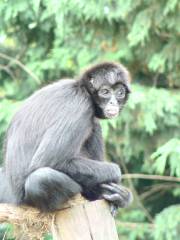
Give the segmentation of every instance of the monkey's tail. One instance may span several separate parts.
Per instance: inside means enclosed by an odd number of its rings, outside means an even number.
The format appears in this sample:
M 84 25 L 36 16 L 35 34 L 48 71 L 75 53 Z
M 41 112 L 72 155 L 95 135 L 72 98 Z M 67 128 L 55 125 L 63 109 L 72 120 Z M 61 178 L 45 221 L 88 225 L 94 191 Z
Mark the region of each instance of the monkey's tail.
M 13 194 L 11 190 L 11 188 L 6 178 L 3 168 L 0 168 L 0 203 L 12 203 L 16 202 L 14 200 Z

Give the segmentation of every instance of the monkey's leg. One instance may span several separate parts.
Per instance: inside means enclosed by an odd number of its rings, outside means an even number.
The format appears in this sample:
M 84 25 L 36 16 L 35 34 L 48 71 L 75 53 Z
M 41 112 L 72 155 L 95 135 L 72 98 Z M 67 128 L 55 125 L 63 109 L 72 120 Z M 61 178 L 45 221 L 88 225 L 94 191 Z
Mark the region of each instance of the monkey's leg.
M 30 174 L 26 180 L 25 185 L 25 197 L 23 203 L 25 203 L 38 208 L 44 211 L 52 211 L 58 209 L 60 205 L 67 201 L 70 198 L 78 193 L 80 193 L 82 190 L 79 184 L 77 183 L 65 174 L 61 172 L 55 170 L 48 167 L 43 167 L 45 168 L 40 168 Z

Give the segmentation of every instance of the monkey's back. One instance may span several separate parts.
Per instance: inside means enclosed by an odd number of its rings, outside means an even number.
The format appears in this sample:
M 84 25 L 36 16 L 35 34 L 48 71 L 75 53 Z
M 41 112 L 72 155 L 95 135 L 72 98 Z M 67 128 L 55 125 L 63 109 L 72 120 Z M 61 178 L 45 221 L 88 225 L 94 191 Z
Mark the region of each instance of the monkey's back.
M 33 158 L 43 139 L 48 132 L 47 138 L 51 138 L 48 146 L 44 146 L 46 152 L 49 146 L 48 157 L 51 158 L 46 160 L 53 166 L 57 164 L 57 161 L 60 161 L 54 153 L 58 152 L 58 147 L 61 153 L 61 141 L 66 141 L 66 139 L 60 139 L 64 136 L 68 136 L 68 131 L 73 131 L 73 126 L 83 118 L 85 122 L 92 117 L 91 103 L 85 94 L 82 94 L 82 89 L 80 88 L 75 80 L 63 80 L 47 86 L 39 90 L 27 99 L 14 116 L 8 129 L 5 144 L 5 171 L 9 180 L 18 193 L 22 192 L 22 183 L 30 171 L 32 171 L 31 167 Z M 37 168 L 42 166 L 41 159 L 40 159 L 33 168 Z M 44 163 L 46 167 L 46 163 L 43 159 Z

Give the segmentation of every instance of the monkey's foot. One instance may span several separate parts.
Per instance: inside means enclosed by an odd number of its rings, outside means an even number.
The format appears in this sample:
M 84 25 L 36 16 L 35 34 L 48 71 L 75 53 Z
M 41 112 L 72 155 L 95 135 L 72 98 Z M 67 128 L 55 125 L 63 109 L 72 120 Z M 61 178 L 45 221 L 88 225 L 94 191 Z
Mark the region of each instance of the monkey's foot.
M 125 187 L 124 186 L 113 183 L 108 183 L 110 184 L 101 184 L 101 185 L 103 192 L 102 197 L 109 202 L 110 202 L 111 206 L 111 211 L 112 215 L 115 215 L 116 212 L 119 207 L 122 208 L 129 206 L 133 199 L 132 192 L 131 194 L 130 190 Z

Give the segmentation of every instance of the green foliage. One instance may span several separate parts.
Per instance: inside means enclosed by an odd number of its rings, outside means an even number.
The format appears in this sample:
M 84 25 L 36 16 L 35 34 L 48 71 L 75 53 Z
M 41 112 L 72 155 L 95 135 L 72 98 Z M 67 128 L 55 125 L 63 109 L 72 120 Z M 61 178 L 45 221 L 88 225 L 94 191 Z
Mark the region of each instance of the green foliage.
M 21 0 L 15 1 L 12 0 L 2 1 L 0 6 L 1 28 L 1 34 L 4 38 L 3 45 L 14 57 L 18 53 L 22 55 L 21 59 L 26 62 L 28 67 L 37 75 L 42 82 L 46 79 L 54 79 L 68 73 L 72 73 L 80 68 L 85 66 L 90 62 L 100 59 L 122 60 L 127 62 L 133 73 L 136 74 L 140 71 L 147 76 L 156 71 L 157 84 L 161 84 L 161 73 L 166 80 L 169 86 L 179 85 L 178 80 L 179 72 L 178 63 L 180 59 L 180 46 L 178 34 L 180 30 L 179 25 L 179 15 L 180 5 L 178 1 L 168 1 L 164 5 L 164 0 L 158 1 L 142 1 L 122 0 L 112 1 L 108 0 L 100 1 L 90 1 L 66 0 L 58 1 L 54 0 L 28 1 Z M 21 79 L 25 79 L 24 74 L 15 72 L 16 76 Z M 134 58 L 136 58 L 136 63 L 134 66 Z M 152 82 L 153 78 L 147 81 Z
M 133 224 L 125 225 L 124 226 L 122 225 L 124 224 L 118 226 L 118 222 L 117 224 L 118 228 L 117 229 L 120 236 L 127 235 L 128 235 L 128 239 L 128 240 L 135 240 L 139 239 L 152 240 L 152 228 L 148 226 L 150 225 L 148 224 L 136 224 L 138 225 L 131 223 Z M 123 226 L 123 228 L 122 230 L 122 226 Z M 127 239 L 127 238 L 123 238 L 126 239 Z
M 0 239 L 5 240 L 15 240 L 13 237 L 13 226 L 9 224 L 1 224 L 0 227 Z
M 44 240 L 53 240 L 52 235 L 50 234 L 46 234 L 46 237 L 45 235 Z
M 156 231 L 154 232 L 155 240 L 178 240 L 180 235 L 180 205 L 176 205 L 167 208 L 161 212 L 161 213 L 156 216 L 155 221 L 156 227 Z
M 170 173 L 171 175 L 175 175 L 180 176 L 180 140 L 178 139 L 171 139 L 165 144 L 159 148 L 158 148 L 156 152 L 152 154 L 152 158 L 156 160 L 154 164 L 154 168 L 161 174 L 163 174 L 168 161 L 169 161 Z
M 144 45 L 145 41 L 149 38 L 149 32 L 151 25 L 151 14 L 152 14 L 151 10 L 147 9 L 142 11 L 135 17 L 135 20 L 133 24 L 132 28 L 129 34 L 128 33 L 128 38 L 130 45 L 131 46 L 135 46 L 139 44 Z
M 2 134 L 7 127 L 7 125 L 12 117 L 13 115 L 16 111 L 19 105 L 19 103 L 18 102 L 14 103 L 12 100 L 4 99 L 0 102 L 0 113 L 1 111 L 0 120 L 1 127 L 0 130 L 0 134 Z
M 176 0 L 148 0 L 103 0 L 99 1 L 73 0 L 35 0 L 31 1 L 19 0 L 5 0 L 0 2 L 0 134 L 0 145 L 2 145 L 5 131 L 12 116 L 23 100 L 38 88 L 57 79 L 76 75 L 81 69 L 90 63 L 105 60 L 121 61 L 129 68 L 133 79 L 133 92 L 126 107 L 118 118 L 110 121 L 102 121 L 103 133 L 106 140 L 107 157 L 111 160 L 120 164 L 123 172 L 169 175 L 180 177 L 180 97 L 179 91 L 180 87 L 180 40 L 180 2 Z M 119 225 L 118 230 L 121 235 L 121 239 L 145 239 L 149 240 L 163 239 L 167 240 L 176 239 L 179 233 L 177 226 L 173 221 L 177 216 L 173 215 L 178 210 L 175 204 L 179 201 L 180 193 L 177 184 L 171 185 L 156 180 L 148 181 L 135 179 L 126 182 L 138 192 L 134 204 L 129 210 L 123 210 L 118 217 L 119 220 L 136 224 Z M 153 228 L 147 213 L 154 219 Z M 0 149 L 0 160 L 3 155 Z M 149 197 L 143 198 L 144 194 Z M 146 210 L 142 207 L 143 203 Z

